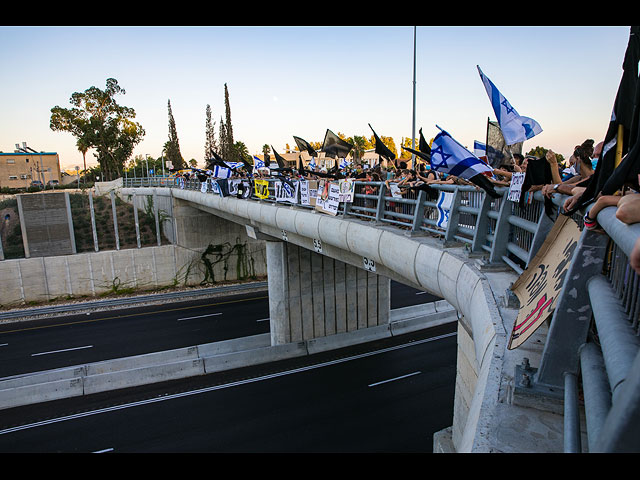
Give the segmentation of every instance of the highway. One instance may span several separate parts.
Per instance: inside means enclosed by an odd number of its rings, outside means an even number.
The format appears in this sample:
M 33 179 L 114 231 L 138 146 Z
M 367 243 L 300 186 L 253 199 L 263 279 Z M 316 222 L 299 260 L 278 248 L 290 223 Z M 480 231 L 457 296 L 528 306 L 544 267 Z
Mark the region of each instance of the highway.
M 431 452 L 433 433 L 452 424 L 456 363 L 456 325 L 452 324 L 404 336 L 266 365 L 184 380 L 0 411 L 0 452 Z M 268 331 L 268 322 L 260 321 L 268 316 L 267 299 L 254 293 L 236 298 L 216 299 L 215 305 L 169 305 L 127 309 L 118 316 L 112 311 L 101 320 L 82 322 L 73 316 L 56 318 L 51 325 L 41 321 L 26 328 L 0 334 L 0 351 L 21 339 L 31 345 L 13 349 L 33 358 L 46 357 L 50 368 L 59 354 L 84 364 L 91 355 L 100 356 L 107 352 L 134 351 L 129 344 L 146 343 L 141 348 L 155 350 L 178 346 L 171 340 L 193 344 L 217 340 L 219 336 L 247 335 Z M 427 295 L 396 283 L 392 288 L 392 307 L 432 300 Z M 55 344 L 68 336 L 76 345 L 97 343 L 100 336 L 112 336 L 92 353 L 94 347 L 49 354 L 65 345 Z M 223 314 L 204 317 L 219 310 Z M 2 369 L 8 369 L 2 356 Z M 111 330 L 120 331 L 120 339 Z

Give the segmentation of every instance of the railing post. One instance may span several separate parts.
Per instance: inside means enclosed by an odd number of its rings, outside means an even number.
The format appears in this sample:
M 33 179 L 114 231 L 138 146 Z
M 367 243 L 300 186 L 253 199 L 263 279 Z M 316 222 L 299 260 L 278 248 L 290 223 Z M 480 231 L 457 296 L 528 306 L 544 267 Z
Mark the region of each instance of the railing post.
M 445 244 L 448 242 L 452 241 L 454 237 L 457 232 L 457 228 L 459 216 L 459 207 L 461 203 L 461 196 L 459 188 L 455 188 L 453 194 L 453 198 L 450 206 L 449 213 L 449 217 L 445 234 L 444 239 Z
M 376 214 L 375 221 L 380 222 L 384 214 L 385 195 L 386 185 L 384 182 L 380 182 L 380 186 L 378 194 Z
M 502 196 L 499 214 L 498 218 L 496 220 L 496 225 L 489 260 L 490 263 L 498 263 L 502 262 L 502 257 L 507 253 L 507 244 L 509 240 L 509 234 L 510 226 L 508 219 L 511 214 L 511 202 L 507 199 L 508 191 L 506 191 Z
M 416 200 L 416 204 L 414 210 L 414 216 L 411 231 L 418 231 L 422 223 L 424 216 L 424 203 L 426 196 L 426 192 L 423 190 L 419 190 L 417 199 Z
M 483 250 L 482 245 L 486 242 L 488 225 L 488 217 L 487 213 L 491 205 L 492 198 L 488 194 L 484 193 L 482 202 L 476 220 L 475 230 L 471 248 L 471 251 L 475 253 Z
M 601 273 L 609 237 L 584 229 L 579 239 L 565 277 L 558 302 L 553 314 L 542 356 L 541 363 L 536 375 L 536 381 L 541 384 L 562 389 L 564 384 L 563 376 L 565 372 L 577 374 L 579 363 L 579 348 L 585 343 L 591 321 L 592 308 L 587 298 L 587 284 L 588 280 Z

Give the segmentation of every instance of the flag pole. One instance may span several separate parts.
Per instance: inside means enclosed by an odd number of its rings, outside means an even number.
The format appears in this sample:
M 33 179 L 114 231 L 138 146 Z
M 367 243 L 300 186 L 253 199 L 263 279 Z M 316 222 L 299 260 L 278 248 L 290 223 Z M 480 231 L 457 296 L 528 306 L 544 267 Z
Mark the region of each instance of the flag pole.
M 416 150 L 415 149 L 415 121 L 416 99 L 416 26 L 414 26 L 414 37 L 413 60 L 413 109 L 412 132 L 412 149 Z M 412 153 L 411 161 L 412 167 L 415 171 L 416 165 L 416 156 Z

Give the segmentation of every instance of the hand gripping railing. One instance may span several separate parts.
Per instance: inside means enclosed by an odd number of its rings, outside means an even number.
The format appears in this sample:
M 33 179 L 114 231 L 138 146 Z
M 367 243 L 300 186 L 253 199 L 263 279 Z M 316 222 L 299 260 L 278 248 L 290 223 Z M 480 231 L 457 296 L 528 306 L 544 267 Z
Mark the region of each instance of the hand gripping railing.
M 564 397 L 565 437 L 565 452 L 580 452 L 579 387 L 583 391 L 589 451 L 640 451 L 640 350 L 638 317 L 640 281 L 637 274 L 629 267 L 628 257 L 635 241 L 640 235 L 640 224 L 627 226 L 615 218 L 615 207 L 602 209 L 597 218 L 606 234 L 583 230 L 572 260 L 550 324 L 539 368 L 524 367 L 534 393 Z M 402 197 L 391 196 L 384 182 L 356 182 L 353 202 L 341 204 L 338 214 L 401 228 L 408 234 L 428 233 L 441 237 L 444 243 L 462 242 L 470 253 L 488 255 L 488 264 L 508 266 L 520 275 L 534 257 L 555 222 L 544 212 L 544 199 L 539 191 L 529 196 L 523 207 L 507 199 L 508 188 L 495 189 L 503 196 L 495 199 L 473 186 L 432 185 L 432 190 L 406 190 Z M 124 186 L 168 187 L 200 190 L 201 184 L 196 180 L 187 180 L 180 186 L 174 178 L 126 179 Z M 276 203 L 274 188 L 270 186 L 268 199 L 259 199 L 253 195 L 250 199 Z M 565 196 L 555 195 L 554 203 L 559 209 Z M 582 230 L 581 216 L 573 217 Z M 270 185 L 279 180 L 269 179 Z M 447 199 L 448 212 L 443 202 Z

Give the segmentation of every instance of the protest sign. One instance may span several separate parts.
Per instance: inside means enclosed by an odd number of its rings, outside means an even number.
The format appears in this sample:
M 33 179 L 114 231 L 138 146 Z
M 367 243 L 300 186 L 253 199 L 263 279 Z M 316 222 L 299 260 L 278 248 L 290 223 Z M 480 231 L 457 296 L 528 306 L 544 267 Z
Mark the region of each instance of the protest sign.
M 527 268 L 511 287 L 520 302 L 520 308 L 509 340 L 508 349 L 515 349 L 531 336 L 535 331 L 553 312 L 575 249 L 580 236 L 580 231 L 575 221 L 567 216 L 559 215 L 553 227 L 536 255 Z

